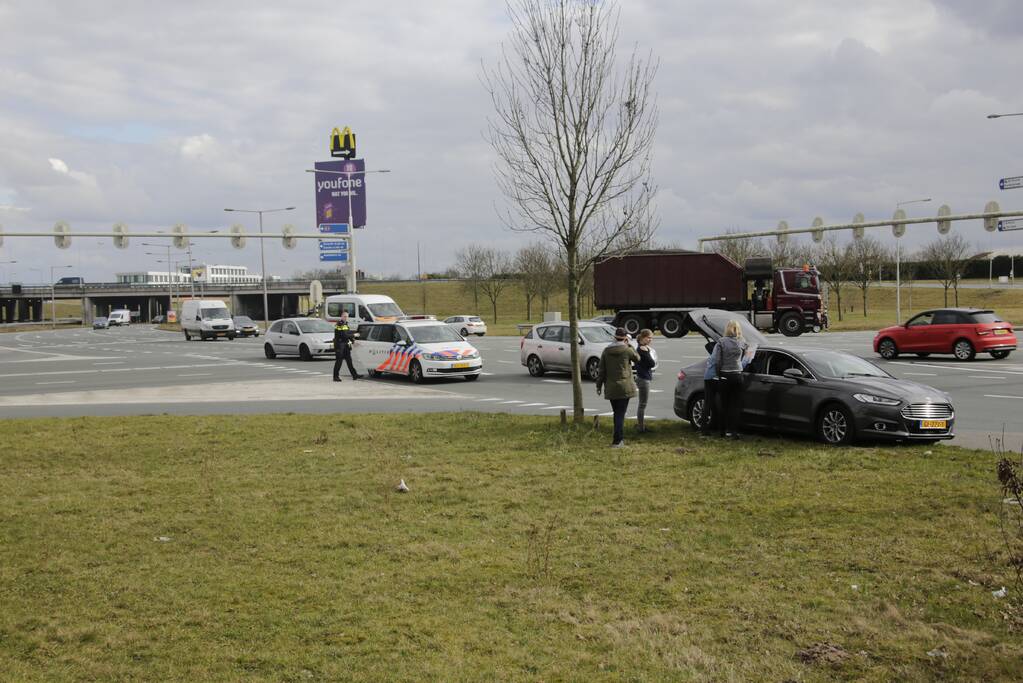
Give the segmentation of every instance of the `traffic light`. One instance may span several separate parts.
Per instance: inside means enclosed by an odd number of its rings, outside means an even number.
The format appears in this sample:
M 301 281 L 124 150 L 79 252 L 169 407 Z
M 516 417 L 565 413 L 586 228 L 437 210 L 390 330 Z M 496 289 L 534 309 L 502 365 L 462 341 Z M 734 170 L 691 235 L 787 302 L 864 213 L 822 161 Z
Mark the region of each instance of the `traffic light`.
M 294 225 L 288 224 L 283 226 L 282 230 L 283 236 L 282 242 L 284 247 L 287 249 L 293 249 L 297 244 L 297 238 L 293 237 L 295 230 Z
M 117 223 L 113 225 L 113 231 L 115 234 L 113 237 L 114 246 L 120 249 L 127 248 L 129 243 L 128 232 L 127 226 L 123 223 Z
M 173 240 L 173 245 L 175 248 L 182 249 L 187 248 L 188 244 L 187 227 L 183 224 L 177 224 L 172 228 Z
M 246 240 L 244 236 L 244 227 L 239 224 L 233 224 L 230 229 L 232 246 L 239 249 L 244 247 Z
M 54 241 L 57 247 L 63 249 L 69 248 L 71 243 L 70 230 L 70 226 L 64 221 L 58 221 L 54 227 Z

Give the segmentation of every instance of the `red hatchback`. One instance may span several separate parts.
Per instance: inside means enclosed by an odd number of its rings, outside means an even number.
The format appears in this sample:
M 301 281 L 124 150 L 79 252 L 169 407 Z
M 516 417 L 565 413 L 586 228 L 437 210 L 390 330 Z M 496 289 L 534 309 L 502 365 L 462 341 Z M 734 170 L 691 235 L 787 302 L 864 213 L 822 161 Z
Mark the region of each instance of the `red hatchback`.
M 1011 324 L 1001 320 L 992 310 L 953 308 L 927 311 L 914 316 L 904 325 L 889 327 L 879 331 L 874 340 L 874 350 L 884 359 L 894 359 L 901 353 L 913 353 L 922 358 L 934 353 L 952 354 L 959 360 L 968 361 L 973 359 L 978 352 L 989 353 L 996 359 L 1006 358 L 1016 348 L 1017 342 Z

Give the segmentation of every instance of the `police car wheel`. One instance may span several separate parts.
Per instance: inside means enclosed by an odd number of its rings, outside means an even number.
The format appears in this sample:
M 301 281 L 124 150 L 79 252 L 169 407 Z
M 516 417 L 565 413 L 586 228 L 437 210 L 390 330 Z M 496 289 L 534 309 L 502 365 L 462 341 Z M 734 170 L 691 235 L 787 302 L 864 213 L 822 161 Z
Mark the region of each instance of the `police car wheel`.
M 423 372 L 420 363 L 417 361 L 412 361 L 409 367 L 409 376 L 412 382 L 418 384 L 422 383 L 424 381 Z

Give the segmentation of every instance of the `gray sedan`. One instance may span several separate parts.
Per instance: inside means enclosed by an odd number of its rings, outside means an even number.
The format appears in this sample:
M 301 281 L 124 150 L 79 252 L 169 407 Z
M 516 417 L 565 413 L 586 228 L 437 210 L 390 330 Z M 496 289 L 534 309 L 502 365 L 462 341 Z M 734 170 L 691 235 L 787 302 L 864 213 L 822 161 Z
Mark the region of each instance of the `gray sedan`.
M 739 414 L 742 426 L 773 431 L 814 435 L 829 444 L 846 444 L 858 439 L 882 439 L 927 442 L 954 438 L 954 411 L 949 394 L 923 384 L 897 379 L 868 361 L 846 353 L 823 350 L 795 350 L 767 345 L 766 339 L 743 319 L 740 323 L 745 338 L 757 346 L 754 356 L 744 373 Z M 708 409 L 704 401 L 704 374 L 706 360 L 683 369 L 679 374 L 674 396 L 674 412 L 697 426 Z M 720 338 L 725 323 L 737 314 L 704 309 L 690 314 L 690 325 L 712 341 Z

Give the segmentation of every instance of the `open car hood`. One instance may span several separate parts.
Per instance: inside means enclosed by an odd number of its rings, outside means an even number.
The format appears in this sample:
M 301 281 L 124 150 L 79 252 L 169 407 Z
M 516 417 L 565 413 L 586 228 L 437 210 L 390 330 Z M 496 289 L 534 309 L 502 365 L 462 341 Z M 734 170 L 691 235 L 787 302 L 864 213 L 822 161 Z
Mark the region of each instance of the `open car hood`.
M 724 334 L 725 326 L 729 320 L 735 320 L 739 323 L 743 336 L 746 341 L 759 347 L 769 344 L 767 338 L 763 335 L 739 312 L 705 308 L 690 311 L 686 321 L 687 328 L 698 332 L 711 341 L 717 342 Z

